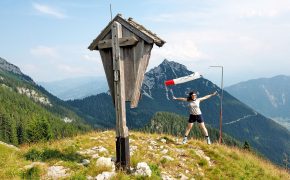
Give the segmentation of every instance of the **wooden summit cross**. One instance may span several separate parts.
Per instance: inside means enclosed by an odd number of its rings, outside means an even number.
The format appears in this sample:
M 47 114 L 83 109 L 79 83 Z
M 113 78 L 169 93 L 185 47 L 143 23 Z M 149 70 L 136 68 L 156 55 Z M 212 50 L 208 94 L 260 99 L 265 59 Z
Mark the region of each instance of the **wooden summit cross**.
M 140 90 L 148 64 L 152 48 L 154 43 L 160 47 L 166 42 L 147 29 L 130 18 L 128 20 L 124 19 L 119 13 L 105 28 L 90 45 L 87 49 L 94 50 L 99 50 L 105 71 L 108 84 L 110 89 L 110 93 L 113 99 L 116 115 L 116 166 L 118 169 L 129 170 L 130 166 L 129 137 L 128 129 L 126 125 L 126 106 L 125 101 L 130 101 L 130 107 L 133 108 L 137 107 L 140 96 Z

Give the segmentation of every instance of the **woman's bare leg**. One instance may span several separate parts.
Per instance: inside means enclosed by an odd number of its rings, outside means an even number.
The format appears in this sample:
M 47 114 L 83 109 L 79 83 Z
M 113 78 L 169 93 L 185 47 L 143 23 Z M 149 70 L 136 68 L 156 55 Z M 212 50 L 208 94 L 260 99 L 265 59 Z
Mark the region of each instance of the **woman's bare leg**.
M 188 123 L 185 133 L 186 138 L 187 137 L 189 133 L 193 126 L 193 123 Z
M 207 137 L 208 136 L 208 132 L 206 127 L 205 126 L 204 122 L 200 123 L 199 122 L 199 126 L 202 131 L 205 137 L 206 136 Z

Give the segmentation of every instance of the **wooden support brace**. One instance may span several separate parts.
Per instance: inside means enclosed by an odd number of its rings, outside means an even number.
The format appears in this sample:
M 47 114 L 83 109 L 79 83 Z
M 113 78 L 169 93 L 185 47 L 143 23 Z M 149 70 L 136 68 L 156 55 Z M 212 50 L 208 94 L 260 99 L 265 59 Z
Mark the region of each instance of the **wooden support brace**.
M 138 43 L 138 39 L 134 37 L 122 37 L 124 38 L 119 38 L 119 45 L 120 47 L 129 46 L 133 46 L 137 44 Z M 99 51 L 101 49 L 112 48 L 112 41 L 110 38 L 109 40 L 105 40 L 99 41 L 98 46 Z

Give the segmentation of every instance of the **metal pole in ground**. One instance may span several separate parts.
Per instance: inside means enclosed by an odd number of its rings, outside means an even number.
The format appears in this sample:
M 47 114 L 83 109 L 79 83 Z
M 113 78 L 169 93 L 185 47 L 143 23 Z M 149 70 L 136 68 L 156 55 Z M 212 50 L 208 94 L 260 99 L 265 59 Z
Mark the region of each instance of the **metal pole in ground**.
M 223 111 L 223 66 L 209 66 L 212 67 L 221 68 L 221 89 L 220 104 L 220 123 L 219 138 L 219 142 L 221 145 L 222 141 L 222 127 Z

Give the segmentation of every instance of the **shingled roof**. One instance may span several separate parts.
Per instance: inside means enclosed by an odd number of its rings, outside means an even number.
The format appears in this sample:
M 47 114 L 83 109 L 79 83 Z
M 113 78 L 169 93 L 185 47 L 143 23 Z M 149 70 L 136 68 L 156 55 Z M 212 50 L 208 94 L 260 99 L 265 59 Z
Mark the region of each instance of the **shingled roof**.
M 131 31 L 136 35 L 141 38 L 148 43 L 154 43 L 158 46 L 161 47 L 166 42 L 160 38 L 154 33 L 144 27 L 136 22 L 131 18 L 128 18 L 128 20 L 124 19 L 121 14 L 119 14 L 115 16 L 115 17 L 105 28 L 97 37 L 97 38 L 93 40 L 93 41 L 88 48 L 88 49 L 93 50 L 98 50 L 98 43 L 110 32 L 112 23 L 115 21 L 119 22 L 120 24 L 126 28 Z

